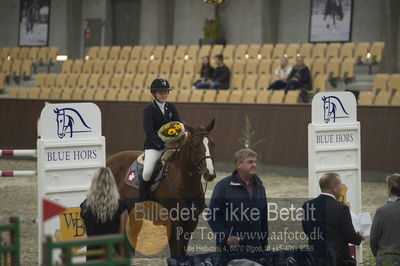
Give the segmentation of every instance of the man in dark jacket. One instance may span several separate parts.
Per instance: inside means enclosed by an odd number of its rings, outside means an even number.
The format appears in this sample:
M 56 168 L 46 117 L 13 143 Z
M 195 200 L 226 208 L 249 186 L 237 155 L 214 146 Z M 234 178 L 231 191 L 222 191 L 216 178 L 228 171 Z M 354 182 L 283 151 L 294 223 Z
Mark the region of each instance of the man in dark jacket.
M 214 70 L 213 75 L 211 80 L 212 81 L 208 80 L 204 82 L 201 82 L 196 85 L 196 88 L 201 89 L 209 89 L 207 88 L 216 89 L 229 89 L 230 72 L 229 68 L 223 63 L 223 56 L 221 55 L 216 55 L 214 58 L 216 66 L 217 66 Z
M 337 173 L 325 173 L 320 179 L 319 184 L 322 192 L 318 197 L 306 202 L 303 206 L 304 213 L 302 225 L 304 231 L 308 237 L 310 247 L 316 260 L 316 265 L 327 266 L 333 265 L 337 266 L 356 265 L 354 260 L 350 255 L 348 244 L 359 245 L 364 238 L 361 232 L 356 233 L 352 224 L 351 215 L 348 207 L 336 200 L 340 195 L 342 183 L 340 177 Z
M 243 258 L 249 258 L 249 255 L 263 252 L 266 248 L 268 235 L 267 212 L 267 202 L 265 190 L 262 182 L 256 174 L 256 168 L 257 154 L 253 151 L 249 149 L 242 149 L 235 153 L 234 160 L 236 168 L 232 175 L 225 178 L 217 183 L 213 192 L 209 207 L 212 215 L 209 218 L 209 224 L 215 234 L 217 247 L 223 252 L 230 253 L 243 253 Z

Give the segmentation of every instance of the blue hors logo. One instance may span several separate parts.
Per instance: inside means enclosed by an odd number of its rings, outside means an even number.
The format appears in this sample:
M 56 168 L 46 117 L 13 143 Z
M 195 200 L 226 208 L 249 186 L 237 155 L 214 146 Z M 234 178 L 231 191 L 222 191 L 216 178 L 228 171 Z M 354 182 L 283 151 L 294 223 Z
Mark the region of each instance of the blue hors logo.
M 78 133 L 91 132 L 91 129 L 84 120 L 81 115 L 76 109 L 70 108 L 63 108 L 61 109 L 57 108 L 53 110 L 56 114 L 57 130 L 57 134 L 60 139 L 64 138 L 68 133 L 70 138 L 72 138 L 74 133 Z
M 334 96 L 329 96 L 327 97 L 323 96 L 322 99 L 324 103 L 324 119 L 325 123 L 333 122 L 333 123 L 338 119 L 343 118 L 347 118 L 350 116 L 348 112 L 345 109 L 341 101 L 338 97 Z

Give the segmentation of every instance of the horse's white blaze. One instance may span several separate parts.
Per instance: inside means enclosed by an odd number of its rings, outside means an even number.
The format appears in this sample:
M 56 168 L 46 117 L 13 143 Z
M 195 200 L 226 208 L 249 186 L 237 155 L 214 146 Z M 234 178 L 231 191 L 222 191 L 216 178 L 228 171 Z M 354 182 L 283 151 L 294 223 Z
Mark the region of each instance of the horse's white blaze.
M 207 158 L 205 159 L 207 168 L 210 174 L 212 175 L 214 174 L 214 170 L 213 165 L 211 158 Z M 203 143 L 205 147 L 205 156 L 210 156 L 209 145 L 208 147 L 209 141 L 207 137 L 204 137 L 203 142 Z

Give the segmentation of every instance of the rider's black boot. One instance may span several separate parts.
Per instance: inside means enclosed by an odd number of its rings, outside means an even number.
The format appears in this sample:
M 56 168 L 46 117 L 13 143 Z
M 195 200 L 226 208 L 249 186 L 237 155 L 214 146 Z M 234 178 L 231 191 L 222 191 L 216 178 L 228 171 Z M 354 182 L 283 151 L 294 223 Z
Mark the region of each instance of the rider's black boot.
M 149 199 L 150 197 L 150 195 L 151 181 L 146 181 L 142 179 L 140 180 L 139 191 L 139 196 L 141 201 L 145 201 Z

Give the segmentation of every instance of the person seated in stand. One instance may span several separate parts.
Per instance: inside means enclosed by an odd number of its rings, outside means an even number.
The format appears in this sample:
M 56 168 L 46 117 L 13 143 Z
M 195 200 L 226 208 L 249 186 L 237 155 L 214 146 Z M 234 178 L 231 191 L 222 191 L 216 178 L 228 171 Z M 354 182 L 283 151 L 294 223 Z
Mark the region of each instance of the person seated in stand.
M 207 81 L 208 82 L 199 82 L 196 87 L 196 88 L 201 89 L 227 89 L 229 88 L 230 72 L 229 68 L 223 63 L 223 56 L 221 55 L 216 55 L 214 58 L 216 67 L 213 74 L 212 79 Z
M 288 60 L 285 56 L 280 59 L 280 66 L 275 70 L 275 74 L 273 83 L 268 87 L 268 90 L 277 90 L 284 89 L 287 84 L 288 77 L 292 69 L 292 67 L 288 65 Z
M 87 197 L 80 205 L 82 218 L 86 229 L 87 237 L 111 234 L 124 233 L 125 224 L 128 214 L 126 205 L 120 197 L 114 177 L 110 169 L 105 167 L 101 167 L 96 172 L 93 177 L 91 185 L 87 193 Z M 87 255 L 87 260 L 101 259 L 103 255 L 91 255 Z M 100 246 L 94 245 L 89 245 L 87 249 L 89 251 L 100 249 Z
M 307 89 L 308 91 L 312 90 L 312 85 L 310 71 L 308 67 L 304 64 L 304 58 L 300 56 L 298 56 L 296 60 L 296 64 L 293 67 L 289 75 L 287 84 L 286 84 L 285 88 L 285 92 L 286 94 L 289 90 L 302 89 L 301 96 L 303 102 L 308 102 L 307 93 Z
M 213 77 L 214 69 L 210 64 L 210 61 L 208 56 L 205 56 L 201 59 L 203 59 L 202 68 L 201 66 L 200 75 L 200 79 L 198 80 L 194 83 L 194 87 L 197 88 L 197 84 L 201 82 L 206 82 L 211 81 L 212 77 Z

